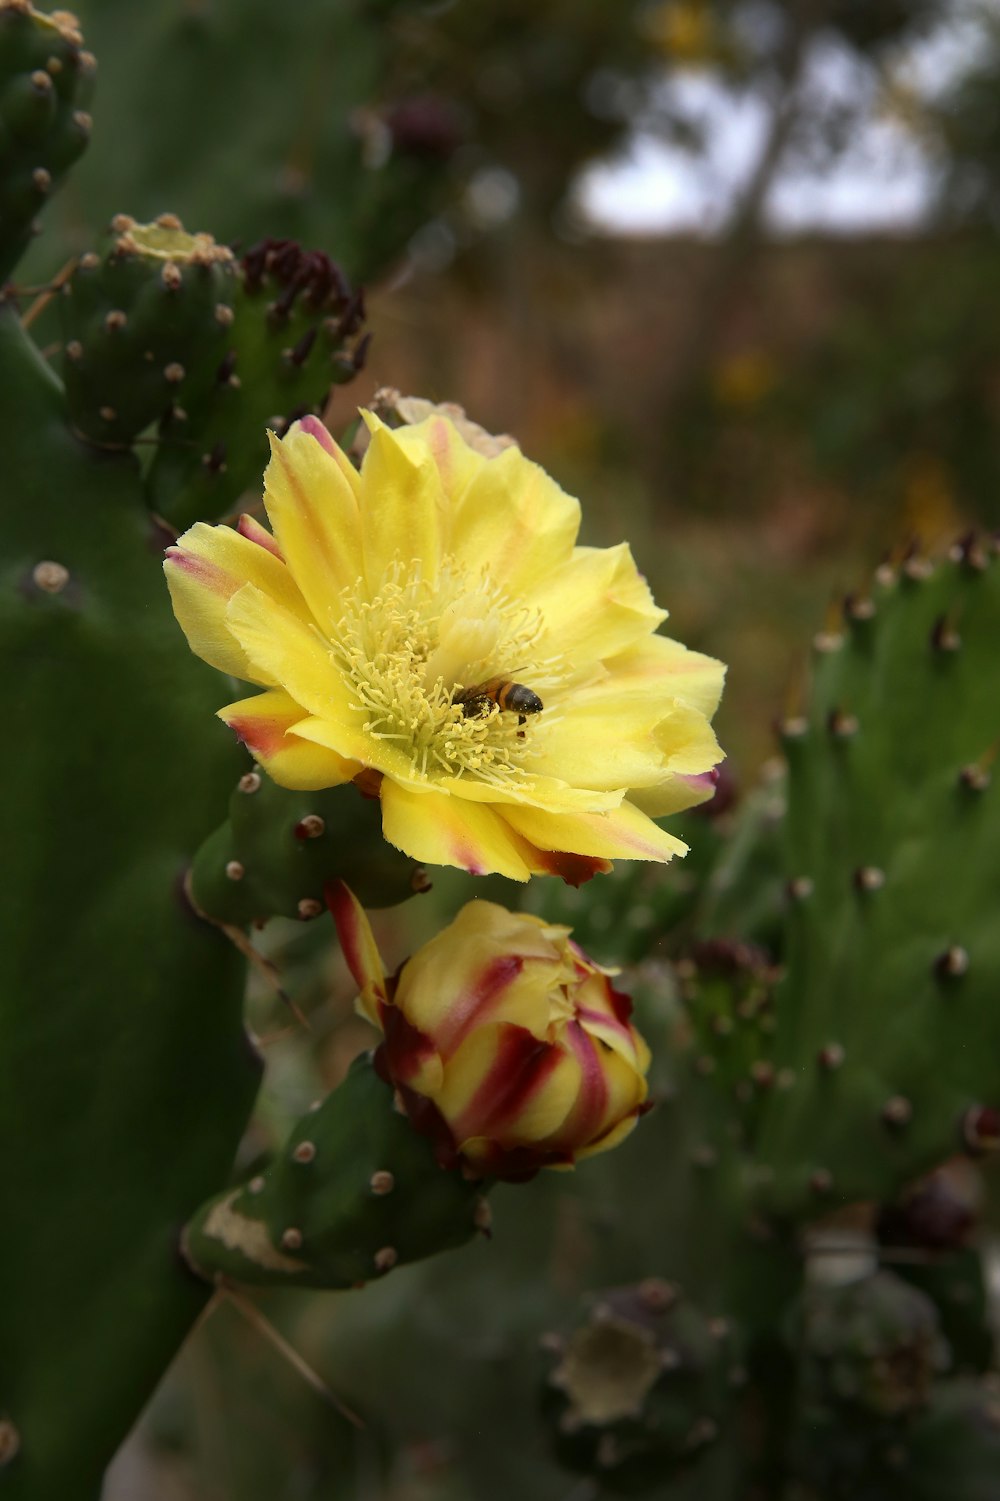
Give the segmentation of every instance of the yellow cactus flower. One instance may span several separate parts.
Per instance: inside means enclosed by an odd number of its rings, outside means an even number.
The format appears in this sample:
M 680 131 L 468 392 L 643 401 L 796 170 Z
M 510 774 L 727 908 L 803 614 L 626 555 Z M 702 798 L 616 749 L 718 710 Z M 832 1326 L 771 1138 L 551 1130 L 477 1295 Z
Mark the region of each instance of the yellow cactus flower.
M 195 524 L 167 551 L 166 568 L 174 609 L 193 650 L 211 664 L 264 690 L 219 711 L 270 777 L 289 788 L 316 789 L 354 780 L 363 792 L 380 797 L 384 837 L 415 860 L 526 880 L 532 873 L 556 873 L 577 884 L 617 858 L 665 861 L 687 848 L 651 820 L 712 796 L 712 771 L 722 756 L 708 722 L 721 694 L 723 666 L 655 633 L 663 618 L 625 545 L 606 549 L 576 546 L 580 506 L 514 446 L 490 458 L 468 446 L 448 417 L 437 415 L 395 431 L 368 415 L 372 438 L 359 473 L 316 418 L 305 418 L 273 443 L 263 498 L 272 530 L 245 516 L 236 528 Z
M 326 890 L 345 956 L 359 989 L 358 1008 L 384 1035 L 375 1060 L 417 1129 L 431 1138 L 442 1166 L 464 1165 L 474 1173 L 513 1180 L 529 1177 L 543 1166 L 571 1166 L 575 1161 L 613 1147 L 627 1136 L 646 1106 L 649 1049 L 630 1021 L 631 1000 L 612 986 L 611 976 L 570 941 L 570 930 L 480 899 L 465 905 L 453 922 L 417 951 L 393 977 L 387 977 L 363 907 L 343 883 L 335 882 Z

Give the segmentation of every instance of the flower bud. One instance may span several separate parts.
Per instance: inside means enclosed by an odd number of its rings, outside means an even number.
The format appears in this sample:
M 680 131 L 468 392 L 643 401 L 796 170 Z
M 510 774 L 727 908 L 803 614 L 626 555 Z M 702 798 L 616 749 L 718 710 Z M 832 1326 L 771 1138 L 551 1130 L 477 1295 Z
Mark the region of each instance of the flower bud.
M 376 1063 L 397 1093 L 414 1126 L 432 1138 L 443 1166 L 462 1164 L 476 1173 L 512 1180 L 526 1178 L 543 1166 L 571 1166 L 577 1159 L 613 1147 L 630 1132 L 647 1099 L 648 1046 L 630 1023 L 631 1000 L 613 987 L 610 975 L 571 942 L 569 929 L 477 899 L 465 906 L 451 924 L 422 947 L 391 977 L 387 978 L 364 911 L 345 885 L 337 882 L 326 890 L 345 956 L 360 989 L 358 1009 L 384 1033 Z

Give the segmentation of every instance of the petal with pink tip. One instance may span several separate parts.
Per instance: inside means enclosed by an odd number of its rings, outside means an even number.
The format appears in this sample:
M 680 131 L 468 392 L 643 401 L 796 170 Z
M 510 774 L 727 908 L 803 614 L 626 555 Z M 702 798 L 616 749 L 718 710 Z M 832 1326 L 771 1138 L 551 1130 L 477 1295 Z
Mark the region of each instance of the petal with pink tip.
M 373 1024 L 381 1029 L 379 1002 L 386 1003 L 386 985 L 384 968 L 375 938 L 363 907 L 348 886 L 338 879 L 327 884 L 324 894 L 335 924 L 344 958 L 359 989 L 360 1008 Z
M 417 792 L 387 778 L 382 784 L 381 794 L 384 836 L 392 844 L 421 863 L 453 865 L 476 874 L 495 873 L 517 880 L 527 880 L 532 870 L 524 842 L 493 807 L 461 801 L 435 791 Z
M 680 840 L 661 829 L 627 800 L 610 812 L 586 814 L 551 814 L 539 809 L 505 805 L 503 815 L 512 828 L 540 850 L 563 851 L 573 854 L 604 859 L 640 859 L 664 862 L 686 852 L 687 846 Z
M 230 705 L 219 711 L 219 716 L 233 731 L 271 778 L 282 787 L 299 790 L 319 790 L 351 780 L 361 769 L 358 763 L 347 759 L 294 733 L 295 725 L 303 719 L 302 707 L 282 690 L 268 690 Z
M 354 587 L 362 574 L 361 521 L 357 497 L 336 459 L 307 431 L 296 425 L 282 441 L 271 435 L 271 458 L 264 475 L 265 491 L 264 501 L 275 539 L 321 628 L 327 633 L 334 628 L 342 612 L 340 591 Z
M 285 609 L 300 614 L 308 613 L 300 592 L 284 563 L 267 548 L 226 526 L 197 523 L 166 550 L 164 569 L 175 614 L 194 652 L 222 672 L 265 686 L 275 686 L 278 680 L 258 664 L 252 664 L 228 627 L 227 608 L 231 597 L 249 582 Z

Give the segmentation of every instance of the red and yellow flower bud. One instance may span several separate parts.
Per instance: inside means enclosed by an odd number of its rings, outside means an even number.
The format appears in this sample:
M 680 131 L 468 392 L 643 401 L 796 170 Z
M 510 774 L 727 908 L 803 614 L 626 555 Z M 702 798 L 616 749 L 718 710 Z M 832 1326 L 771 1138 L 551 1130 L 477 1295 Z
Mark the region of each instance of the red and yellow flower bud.
M 615 989 L 609 975 L 571 941 L 569 930 L 479 899 L 466 905 L 451 924 L 422 947 L 392 977 L 387 976 L 364 911 L 349 890 L 339 882 L 327 892 L 345 956 L 360 990 L 358 1008 L 383 1034 L 377 1065 L 398 1094 L 414 1125 L 434 1140 L 443 1165 L 463 1164 L 480 1174 L 509 1179 L 526 1178 L 543 1166 L 567 1166 L 621 1142 L 645 1108 L 649 1049 L 630 1021 L 631 999 Z

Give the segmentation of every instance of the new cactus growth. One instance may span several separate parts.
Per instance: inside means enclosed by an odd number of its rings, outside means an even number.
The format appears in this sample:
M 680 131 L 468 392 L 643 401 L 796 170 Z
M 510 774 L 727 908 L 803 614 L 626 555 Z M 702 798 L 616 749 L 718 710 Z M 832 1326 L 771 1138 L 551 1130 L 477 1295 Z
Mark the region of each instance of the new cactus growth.
M 183 1234 L 184 1255 L 196 1272 L 209 1279 L 219 1276 L 247 1284 L 333 1288 L 357 1287 L 401 1264 L 456 1246 L 489 1228 L 489 1207 L 480 1184 L 439 1166 L 429 1143 L 416 1134 L 393 1104 L 393 1093 L 365 1056 L 355 1061 L 345 1081 L 299 1122 L 274 1162 L 240 1186 L 214 1198 L 198 1212 Z

